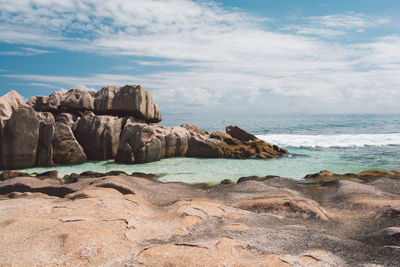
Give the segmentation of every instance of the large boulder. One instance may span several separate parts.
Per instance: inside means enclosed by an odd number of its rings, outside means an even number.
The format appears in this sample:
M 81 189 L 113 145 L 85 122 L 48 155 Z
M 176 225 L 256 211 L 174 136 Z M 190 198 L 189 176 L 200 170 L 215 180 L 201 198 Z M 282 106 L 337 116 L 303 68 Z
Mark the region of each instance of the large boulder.
M 226 129 L 226 133 L 235 138 L 239 140 L 244 142 L 252 140 L 256 140 L 259 139 L 255 136 L 251 134 L 236 126 L 227 126 Z
M 13 169 L 33 167 L 36 161 L 37 146 L 39 138 L 39 128 L 40 122 L 33 108 L 25 106 L 23 106 L 13 112 L 9 120 L 5 126 L 2 137 L 2 165 L 3 169 Z
M 22 96 L 17 93 L 16 91 L 12 90 L 6 94 L 0 97 L 0 119 L 2 120 L 6 120 L 10 118 L 13 112 L 17 110 L 19 107 L 26 106 L 25 102 Z
M 100 160 L 113 159 L 116 157 L 119 141 L 123 119 L 111 116 L 98 116 L 91 112 L 86 112 L 77 122 L 74 131 L 75 136 L 80 145 L 82 146 L 88 159 L 93 160 Z
M 182 127 L 177 127 L 171 128 L 134 122 L 132 119 L 128 119 L 122 132 L 118 149 L 116 160 L 123 163 L 142 163 L 156 161 L 164 158 L 180 156 L 186 156 L 190 135 L 189 131 Z
M 188 145 L 187 156 L 190 157 L 211 158 L 215 158 L 222 157 L 223 155 L 223 151 L 222 153 L 221 148 L 227 146 L 227 145 L 224 141 L 216 139 L 210 138 L 210 136 L 206 135 L 194 135 L 190 137 Z
M 128 163 L 141 163 L 155 161 L 159 160 L 165 156 L 165 132 L 163 132 L 159 126 L 151 126 L 146 124 L 133 122 L 133 123 L 128 120 L 121 134 L 120 142 L 116 158 L 117 162 Z
M 108 87 L 104 87 L 95 94 L 95 100 L 94 105 L 96 114 L 111 114 L 113 109 L 113 102 L 115 94 L 120 89 L 114 86 L 106 86 Z
M 14 111 L 18 109 L 18 108 L 22 106 L 26 106 L 23 97 L 13 90 L 11 90 L 6 94 L 0 97 L 0 168 L 4 168 L 2 166 L 2 143 L 4 127 Z
M 72 113 L 88 111 L 94 111 L 94 99 L 95 91 L 79 89 L 70 89 L 65 95 L 62 99 L 60 103 L 60 105 L 58 109 L 60 112 L 70 112 Z
M 182 127 L 174 127 L 170 129 L 165 137 L 165 157 L 173 157 L 186 156 L 188 148 L 189 140 L 191 136 L 189 131 L 186 129 Z
M 146 127 L 146 124 L 140 123 L 136 123 L 131 121 L 131 118 L 128 118 L 123 129 L 121 133 L 120 138 L 116 159 L 117 162 L 126 163 L 135 163 L 135 153 L 136 135 L 139 131 L 145 127 Z
M 55 120 L 52 114 L 48 112 L 37 112 L 36 114 L 38 118 L 40 123 L 39 128 L 39 137 L 37 147 L 37 155 L 36 166 L 54 166 L 53 159 L 53 149 L 52 142 L 54 134 L 55 128 Z
M 145 120 L 147 122 L 157 122 L 161 121 L 161 113 L 158 105 L 154 104 L 151 96 L 149 92 L 139 85 L 127 85 L 120 88 L 109 86 L 103 88 L 95 94 L 95 98 L 94 105 L 96 114 L 124 116 L 133 116 L 137 118 Z
M 77 142 L 71 129 L 68 125 L 61 122 L 56 122 L 55 131 L 54 137 L 52 142 L 54 151 L 53 154 L 53 159 L 54 163 L 59 164 L 77 164 L 86 162 L 87 158 L 81 145 Z

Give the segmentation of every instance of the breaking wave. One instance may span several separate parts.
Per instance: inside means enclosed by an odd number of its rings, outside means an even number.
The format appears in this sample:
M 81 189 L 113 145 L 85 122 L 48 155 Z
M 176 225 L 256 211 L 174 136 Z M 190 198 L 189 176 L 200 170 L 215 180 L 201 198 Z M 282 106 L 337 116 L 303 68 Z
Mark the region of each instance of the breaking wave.
M 270 143 L 285 147 L 310 147 L 315 148 L 319 147 L 323 148 L 336 147 L 354 147 L 373 146 L 377 146 L 400 145 L 400 133 L 393 133 L 389 134 L 348 134 L 326 135 L 308 135 L 286 134 L 257 135 L 257 137 L 266 141 Z

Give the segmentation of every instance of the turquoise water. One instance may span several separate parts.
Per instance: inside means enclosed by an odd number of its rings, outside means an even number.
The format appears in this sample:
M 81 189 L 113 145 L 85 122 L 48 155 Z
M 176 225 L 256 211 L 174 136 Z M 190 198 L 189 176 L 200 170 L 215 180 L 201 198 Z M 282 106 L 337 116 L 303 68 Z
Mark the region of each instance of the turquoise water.
M 81 165 L 25 169 L 28 172 L 42 172 L 56 168 L 61 176 L 75 172 L 80 173 L 88 170 L 100 172 L 105 172 L 113 170 L 120 170 L 128 173 L 139 172 L 163 174 L 159 181 L 181 181 L 191 183 L 209 182 L 214 183 L 228 178 L 234 181 L 243 176 L 256 175 L 276 175 L 299 179 L 310 173 L 314 173 L 326 169 L 339 173 L 358 172 L 373 169 L 385 170 L 400 169 L 400 115 L 286 115 L 284 116 L 264 116 L 248 118 L 210 118 L 187 116 L 164 116 L 163 126 L 175 126 L 185 122 L 191 122 L 208 131 L 218 130 L 223 131 L 226 125 L 232 124 L 237 125 L 255 134 L 260 138 L 287 148 L 290 153 L 285 157 L 269 160 L 251 159 L 247 160 L 217 159 L 173 158 L 145 164 L 131 165 L 117 164 L 112 161 L 90 162 Z

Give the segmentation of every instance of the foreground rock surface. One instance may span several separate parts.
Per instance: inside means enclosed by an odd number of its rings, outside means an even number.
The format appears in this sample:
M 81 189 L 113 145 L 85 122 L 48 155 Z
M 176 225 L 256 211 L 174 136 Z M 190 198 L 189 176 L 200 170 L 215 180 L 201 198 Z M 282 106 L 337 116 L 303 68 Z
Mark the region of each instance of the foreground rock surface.
M 289 179 L 277 177 L 249 177 L 236 184 L 228 184 L 215 187 L 203 187 L 179 183 L 161 183 L 147 179 L 127 175 L 113 176 L 102 176 L 96 173 L 86 174 L 95 178 L 78 178 L 76 182 L 64 185 L 54 180 L 23 177 L 23 173 L 16 174 L 9 173 L 2 175 L 10 178 L 0 183 L 0 265 L 25 266 L 63 265 L 72 266 L 297 266 L 336 266 L 375 265 L 396 266 L 400 261 L 400 175 L 392 173 L 382 173 L 366 179 L 353 178 L 339 179 L 333 174 L 330 180 L 297 182 Z M 46 173 L 50 178 L 56 174 Z

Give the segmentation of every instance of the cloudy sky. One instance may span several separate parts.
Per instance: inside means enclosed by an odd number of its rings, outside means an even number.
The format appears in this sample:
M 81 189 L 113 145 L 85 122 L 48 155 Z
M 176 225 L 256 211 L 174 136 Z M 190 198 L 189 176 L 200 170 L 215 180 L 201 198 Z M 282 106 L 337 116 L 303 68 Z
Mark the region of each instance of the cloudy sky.
M 400 2 L 396 0 L 237 0 L 213 1 L 169 0 L 0 0 L 0 94 L 15 89 L 26 98 L 35 95 L 47 95 L 53 91 L 78 87 L 97 90 L 106 85 L 140 84 L 151 92 L 156 102 L 160 104 L 162 111 L 174 113 L 186 112 L 258 114 L 267 113 L 400 113 Z

